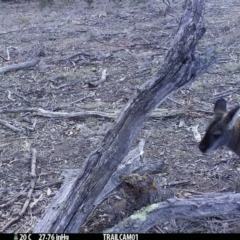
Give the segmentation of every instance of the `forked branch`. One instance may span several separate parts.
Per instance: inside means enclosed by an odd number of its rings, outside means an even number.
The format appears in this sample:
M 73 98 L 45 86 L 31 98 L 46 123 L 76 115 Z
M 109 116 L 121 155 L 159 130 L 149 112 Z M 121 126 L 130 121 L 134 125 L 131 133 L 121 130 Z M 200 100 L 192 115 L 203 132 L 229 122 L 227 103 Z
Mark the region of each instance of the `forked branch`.
M 101 146 L 88 159 L 85 169 L 76 179 L 72 185 L 72 190 L 68 197 L 67 201 L 63 202 L 57 206 L 50 206 L 50 208 L 62 209 L 59 214 L 54 213 L 49 217 L 44 217 L 41 224 L 35 228 L 34 232 L 56 232 L 60 233 L 67 232 L 78 232 L 81 227 L 93 209 L 96 201 L 102 190 L 123 159 L 129 151 L 143 125 L 157 106 L 163 102 L 165 98 L 178 89 L 192 82 L 210 66 L 215 60 L 214 49 L 207 50 L 204 54 L 200 55 L 195 53 L 195 48 L 205 31 L 203 24 L 204 1 L 200 0 L 189 0 L 186 5 L 186 8 L 173 42 L 163 64 L 159 69 L 142 87 L 138 92 L 134 93 L 132 97 L 121 112 L 118 118 L 106 135 Z

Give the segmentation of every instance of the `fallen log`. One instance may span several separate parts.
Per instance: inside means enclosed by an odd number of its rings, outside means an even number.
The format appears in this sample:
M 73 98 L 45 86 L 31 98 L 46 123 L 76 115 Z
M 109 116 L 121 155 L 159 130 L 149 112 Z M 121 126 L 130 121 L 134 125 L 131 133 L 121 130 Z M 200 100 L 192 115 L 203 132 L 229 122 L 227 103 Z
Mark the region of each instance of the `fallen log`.
M 186 199 L 178 199 L 170 198 L 163 202 L 153 204 L 143 208 L 126 219 L 113 227 L 109 229 L 105 230 L 105 233 L 144 233 L 149 229 L 157 224 L 160 224 L 167 221 L 171 219 L 180 219 L 189 220 L 199 218 L 219 216 L 228 215 L 232 214 L 233 215 L 240 214 L 240 193 L 209 193 L 207 194 L 199 195 L 190 197 Z

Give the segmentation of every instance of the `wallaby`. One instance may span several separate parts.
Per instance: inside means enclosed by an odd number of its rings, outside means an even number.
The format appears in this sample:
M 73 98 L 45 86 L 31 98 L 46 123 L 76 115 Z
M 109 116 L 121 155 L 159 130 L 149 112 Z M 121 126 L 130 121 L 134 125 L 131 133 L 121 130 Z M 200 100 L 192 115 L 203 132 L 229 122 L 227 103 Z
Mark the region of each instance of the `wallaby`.
M 216 101 L 214 108 L 214 118 L 208 127 L 204 136 L 199 145 L 199 149 L 204 153 L 214 150 L 221 147 L 225 146 L 235 153 L 240 156 L 240 120 L 238 116 L 240 111 L 240 106 L 234 108 L 227 113 L 227 103 L 224 99 L 220 99 Z

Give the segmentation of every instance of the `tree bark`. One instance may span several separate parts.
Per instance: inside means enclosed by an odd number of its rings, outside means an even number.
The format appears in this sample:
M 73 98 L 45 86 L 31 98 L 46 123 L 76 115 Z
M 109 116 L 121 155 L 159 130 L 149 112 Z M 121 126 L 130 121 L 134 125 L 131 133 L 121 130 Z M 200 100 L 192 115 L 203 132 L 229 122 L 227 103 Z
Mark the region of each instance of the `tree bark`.
M 205 33 L 205 29 L 202 24 L 204 8 L 204 1 L 198 0 L 189 0 L 186 4 L 186 8 L 171 47 L 166 57 L 162 66 L 138 92 L 136 92 L 123 109 L 116 121 L 108 132 L 98 150 L 89 156 L 84 172 L 80 173 L 72 186 L 72 191 L 69 195 L 67 201 L 55 206 L 55 208 L 60 208 L 59 214 L 53 214 L 51 219 L 49 219 L 42 228 L 36 227 L 34 231 L 40 232 L 63 233 L 77 233 L 84 222 L 93 209 L 96 200 L 108 181 L 130 149 L 133 142 L 136 138 L 143 125 L 157 106 L 169 95 L 183 86 L 192 82 L 212 64 L 215 62 L 215 52 L 212 47 L 203 54 L 199 55 L 195 53 L 195 49 L 198 42 Z

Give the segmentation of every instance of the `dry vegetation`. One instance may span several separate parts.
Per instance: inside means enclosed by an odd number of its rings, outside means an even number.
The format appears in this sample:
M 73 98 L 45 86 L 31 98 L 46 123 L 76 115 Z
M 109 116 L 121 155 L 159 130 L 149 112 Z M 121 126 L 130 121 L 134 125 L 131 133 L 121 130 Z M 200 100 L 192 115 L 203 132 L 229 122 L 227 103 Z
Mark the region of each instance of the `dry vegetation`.
M 17 49 L 9 49 L 11 59 L 7 61 L 1 59 L 1 67 L 30 60 L 35 49 L 41 43 L 44 47 L 44 53 L 39 64 L 32 68 L 0 75 L 1 82 L 0 91 L 0 111 L 14 109 L 39 108 L 51 111 L 80 112 L 84 110 L 92 110 L 111 114 L 120 110 L 131 96 L 160 66 L 176 31 L 183 12 L 183 1 L 174 1 L 171 10 L 161 1 L 156 0 L 148 1 L 120 1 L 96 0 L 90 5 L 84 1 L 76 1 L 68 6 L 58 3 L 40 10 L 36 4 L 30 2 L 14 3 L 5 2 L 1 4 L 0 23 L 0 55 L 7 58 L 6 48 L 11 46 Z M 239 191 L 239 158 L 225 150 L 220 150 L 204 156 L 198 149 L 193 129 L 197 126 L 201 135 L 210 118 L 214 101 L 222 95 L 233 105 L 239 101 L 240 45 L 238 40 L 240 36 L 240 1 L 235 0 L 226 1 L 206 0 L 205 24 L 207 31 L 198 47 L 198 51 L 203 51 L 211 45 L 217 46 L 219 54 L 217 63 L 206 73 L 190 86 L 180 90 L 167 99 L 159 108 L 177 112 L 170 117 L 149 119 L 139 137 L 146 139 L 145 158 L 155 160 L 164 160 L 169 166 L 165 173 L 156 175 L 164 187 L 178 181 L 185 184 L 173 184 L 171 188 L 176 196 L 184 197 L 190 194 L 205 192 Z M 8 114 L 1 114 L 0 120 L 4 120 L 20 131 L 15 131 L 0 124 L 0 205 L 7 203 L 28 186 L 31 180 L 31 148 L 36 148 L 37 152 L 36 175 L 36 185 L 29 208 L 21 219 L 9 227 L 5 232 L 30 232 L 42 216 L 61 185 L 63 169 L 82 169 L 89 153 L 97 148 L 113 119 L 96 116 L 72 118 L 57 118 L 40 116 L 33 112 L 16 112 Z M 149 232 L 240 232 L 240 217 L 227 217 L 219 216 L 219 218 L 195 219 L 191 221 L 173 220 L 155 227 Z M 0 228 L 19 214 L 26 199 L 24 195 L 7 206 L 0 208 Z M 103 69 L 107 69 L 107 80 L 97 87 L 89 87 L 88 83 L 100 79 Z M 81 54 L 68 60 L 58 61 L 77 53 Z

